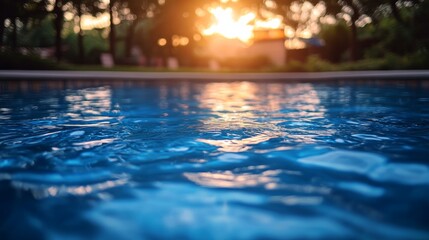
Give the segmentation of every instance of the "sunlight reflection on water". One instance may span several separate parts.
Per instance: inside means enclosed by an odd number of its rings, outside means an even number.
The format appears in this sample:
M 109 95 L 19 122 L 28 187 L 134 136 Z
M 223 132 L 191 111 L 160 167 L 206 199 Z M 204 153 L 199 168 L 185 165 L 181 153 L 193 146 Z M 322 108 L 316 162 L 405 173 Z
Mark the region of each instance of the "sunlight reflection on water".
M 76 238 L 111 239 L 157 238 L 210 239 L 296 239 L 315 238 L 338 239 L 428 239 L 427 225 L 429 172 L 427 143 L 429 127 L 428 87 L 409 81 L 399 84 L 371 82 L 337 83 L 261 83 L 241 81 L 231 82 L 130 82 L 44 81 L 26 82 L 19 81 L 0 85 L 0 187 L 1 209 L 0 233 L 7 238 L 23 239 L 33 235 L 48 239 Z M 19 225 L 27 232 L 7 230 Z
M 242 152 L 247 151 L 253 147 L 250 146 L 269 141 L 271 138 L 279 138 L 288 137 L 306 143 L 310 143 L 315 142 L 314 137 L 319 137 L 324 135 L 328 136 L 332 134 L 334 130 L 328 129 L 324 134 L 320 130 L 313 134 L 308 134 L 312 132 L 308 128 L 306 134 L 288 134 L 288 129 L 278 126 L 286 119 L 291 119 L 298 118 L 302 121 L 312 121 L 318 118 L 323 119 L 325 110 L 324 106 L 320 104 L 320 100 L 317 95 L 311 84 L 289 85 L 286 87 L 281 84 L 272 85 L 268 88 L 262 88 L 257 83 L 243 82 L 237 83 L 214 83 L 206 84 L 197 98 L 201 108 L 208 109 L 216 116 L 202 120 L 203 130 L 208 131 L 221 131 L 227 128 L 229 131 L 240 130 L 247 133 L 244 138 L 222 139 L 198 139 L 198 141 L 218 147 L 220 151 L 231 152 Z M 265 112 L 275 112 L 281 110 L 287 113 L 275 115 L 274 119 L 271 115 L 267 116 Z M 299 122 L 311 127 L 312 123 Z M 243 133 L 238 135 L 242 137 Z

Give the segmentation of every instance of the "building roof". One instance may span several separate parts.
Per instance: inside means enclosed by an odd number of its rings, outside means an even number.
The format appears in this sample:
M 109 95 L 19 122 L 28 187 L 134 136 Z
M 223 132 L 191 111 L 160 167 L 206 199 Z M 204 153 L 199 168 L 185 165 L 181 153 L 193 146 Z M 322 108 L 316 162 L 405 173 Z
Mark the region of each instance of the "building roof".
M 284 40 L 285 38 L 284 30 L 282 29 L 269 29 L 265 30 L 265 29 L 263 30 L 255 30 L 253 31 L 254 37 L 254 42 L 260 41 L 275 40 Z

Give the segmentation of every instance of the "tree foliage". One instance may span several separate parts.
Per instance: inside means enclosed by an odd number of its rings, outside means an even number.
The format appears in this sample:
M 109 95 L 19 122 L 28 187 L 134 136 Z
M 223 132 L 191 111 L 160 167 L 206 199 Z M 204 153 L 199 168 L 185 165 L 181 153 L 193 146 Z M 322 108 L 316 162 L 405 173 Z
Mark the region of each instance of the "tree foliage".
M 335 63 L 339 63 L 341 61 L 342 57 L 348 48 L 350 36 L 350 32 L 347 25 L 344 21 L 340 21 L 335 24 L 322 26 L 321 31 L 319 35 L 323 40 L 325 44 L 325 54 L 328 60 Z
M 103 47 L 109 45 L 111 54 L 116 57 L 118 48 L 117 41 L 124 50 L 124 58 L 130 58 L 132 46 L 139 46 L 147 55 L 156 54 L 174 55 L 178 48 L 174 48 L 172 39 L 178 36 L 188 38 L 190 42 L 186 49 L 190 51 L 194 45 L 193 37 L 201 32 L 201 25 L 207 24 L 210 20 L 208 15 L 199 15 L 197 10 L 217 5 L 256 12 L 259 18 L 264 18 L 264 11 L 283 15 L 285 24 L 297 29 L 309 23 L 309 19 L 296 17 L 296 12 L 291 11 L 291 6 L 302 6 L 308 3 L 325 5 L 324 16 L 330 15 L 338 21 L 334 24 L 321 26 L 320 36 L 325 42 L 329 61 L 338 62 L 343 59 L 347 47 L 350 59 L 355 60 L 363 56 L 380 57 L 386 56 L 390 53 L 401 55 L 413 52 L 428 53 L 429 37 L 426 24 L 429 14 L 429 1 L 419 0 L 244 0 L 232 1 L 210 0 L 110 0 L 109 4 L 101 0 L 0 0 L 0 46 L 16 49 L 21 46 L 55 46 L 57 60 L 62 60 L 64 40 L 64 27 L 67 22 L 65 18 L 66 12 L 72 12 L 79 21 L 79 31 L 75 37 L 68 37 L 67 44 L 76 44 L 67 48 L 77 50 L 78 62 L 83 63 L 90 51 L 84 48 L 90 45 L 80 24 L 83 15 L 105 13 L 110 13 L 110 29 L 101 30 L 90 36 L 104 42 Z M 362 44 L 363 33 L 370 37 L 371 45 Z M 158 46 L 157 41 L 163 37 L 167 42 L 164 48 Z M 117 22 L 114 21 L 117 16 L 121 20 L 120 27 L 116 28 Z M 102 38 L 104 31 L 109 33 L 109 40 Z M 362 28 L 364 20 L 371 26 Z M 49 21 L 53 22 L 51 26 L 46 25 Z

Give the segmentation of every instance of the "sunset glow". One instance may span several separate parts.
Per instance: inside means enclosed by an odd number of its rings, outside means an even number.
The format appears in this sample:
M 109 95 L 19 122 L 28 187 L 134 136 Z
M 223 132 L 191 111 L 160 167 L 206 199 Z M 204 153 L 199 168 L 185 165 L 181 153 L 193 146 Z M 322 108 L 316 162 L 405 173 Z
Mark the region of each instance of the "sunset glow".
M 238 39 L 244 42 L 248 42 L 253 36 L 253 31 L 254 27 L 250 23 L 255 19 L 256 15 L 250 12 L 238 18 L 234 18 L 234 12 L 232 8 L 228 8 L 217 7 L 208 10 L 213 15 L 214 19 L 214 23 L 208 28 L 201 32 L 205 35 L 211 35 L 218 34 L 230 39 Z
M 209 9 L 209 13 L 213 15 L 214 21 L 212 25 L 202 31 L 202 34 L 208 36 L 218 34 L 226 38 L 231 39 L 238 39 L 243 42 L 247 43 L 251 41 L 254 36 L 253 31 L 256 29 L 278 29 L 283 27 L 282 18 L 278 16 L 264 20 L 257 19 L 256 14 L 252 12 L 249 12 L 237 17 L 237 15 L 233 9 L 229 7 L 225 8 L 219 6 L 214 8 Z

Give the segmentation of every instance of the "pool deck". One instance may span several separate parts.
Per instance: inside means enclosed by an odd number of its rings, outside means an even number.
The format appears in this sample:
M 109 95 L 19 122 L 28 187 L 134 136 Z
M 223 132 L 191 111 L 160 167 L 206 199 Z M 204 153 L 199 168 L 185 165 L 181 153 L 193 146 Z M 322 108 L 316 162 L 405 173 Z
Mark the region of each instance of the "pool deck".
M 0 79 L 57 79 L 61 80 L 68 79 L 101 79 L 124 80 L 155 80 L 159 79 L 168 80 L 241 80 L 254 81 L 273 80 L 286 81 L 301 80 L 305 81 L 330 80 L 341 80 L 354 79 L 358 80 L 371 79 L 422 79 L 429 80 L 429 70 L 403 70 L 381 71 L 358 71 L 336 72 L 323 72 L 301 73 L 228 73 L 206 72 L 130 72 L 108 71 L 56 71 L 34 70 L 0 70 Z

